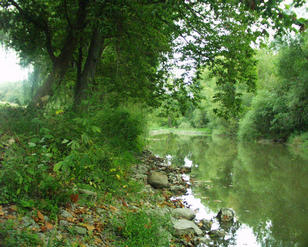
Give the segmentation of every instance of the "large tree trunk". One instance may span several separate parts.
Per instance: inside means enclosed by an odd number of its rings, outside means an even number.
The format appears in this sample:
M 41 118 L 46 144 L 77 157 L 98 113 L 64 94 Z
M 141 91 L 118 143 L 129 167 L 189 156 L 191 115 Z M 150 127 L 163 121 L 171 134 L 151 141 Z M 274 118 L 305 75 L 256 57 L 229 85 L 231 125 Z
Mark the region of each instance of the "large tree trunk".
M 62 47 L 59 57 L 55 57 L 51 48 L 46 50 L 50 50 L 49 54 L 50 58 L 53 64 L 53 67 L 51 72 L 42 86 L 38 89 L 31 102 L 29 106 L 36 106 L 40 105 L 42 106 L 45 102 L 41 99 L 47 96 L 53 96 L 53 87 L 61 83 L 67 71 L 71 65 L 73 60 L 73 54 L 77 46 L 80 35 L 82 35 L 82 32 L 86 25 L 87 9 L 89 2 L 88 0 L 78 0 L 79 8 L 76 17 L 76 21 L 74 24 L 68 23 L 67 31 L 67 35 Z
M 88 52 L 87 58 L 83 69 L 81 73 L 77 78 L 76 84 L 75 87 L 74 104 L 74 108 L 78 110 L 79 104 L 80 106 L 81 101 L 87 97 L 87 91 L 89 88 L 89 86 L 93 79 L 94 79 L 97 65 L 100 61 L 101 56 L 105 46 L 104 43 L 104 39 L 105 39 L 102 34 L 98 29 L 99 28 L 95 28 L 92 35 L 91 41 Z
M 51 72 L 46 79 L 43 84 L 36 92 L 32 99 L 32 101 L 30 105 L 35 106 L 42 106 L 42 104 L 46 103 L 45 97 L 48 96 L 52 96 L 54 92 L 53 93 L 53 88 L 55 85 L 59 85 L 63 79 L 63 78 L 67 71 L 69 66 L 69 62 L 71 61 L 72 57 L 72 55 L 68 55 L 68 57 L 67 57 L 61 61 L 56 62 L 53 66 L 53 68 Z

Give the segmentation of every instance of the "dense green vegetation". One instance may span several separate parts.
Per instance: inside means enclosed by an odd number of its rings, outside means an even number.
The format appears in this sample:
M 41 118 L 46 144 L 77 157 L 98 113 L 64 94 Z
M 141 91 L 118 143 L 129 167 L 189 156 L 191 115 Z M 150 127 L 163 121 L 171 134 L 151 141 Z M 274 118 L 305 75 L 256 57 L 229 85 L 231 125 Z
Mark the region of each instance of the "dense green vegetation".
M 290 9 L 281 7 L 282 0 L 264 2 L 251 0 L 239 1 L 129 0 L 125 1 L 89 0 L 1 0 L 0 5 L 0 41 L 4 46 L 14 49 L 20 57 L 23 65 L 33 65 L 33 72 L 28 81 L 16 85 L 13 92 L 2 86 L 0 100 L 16 103 L 22 107 L 9 105 L 0 107 L 0 205 L 16 204 L 21 208 L 40 210 L 56 220 L 60 208 L 74 200 L 80 189 L 95 191 L 99 195 L 111 198 L 125 195 L 124 187 L 132 191 L 138 186 L 129 182 L 129 169 L 144 148 L 147 119 L 151 120 L 151 125 L 187 128 L 220 128 L 220 132 L 237 133 L 245 139 L 268 138 L 285 140 L 295 134 L 302 134 L 300 138 L 292 137 L 300 143 L 305 142 L 307 127 L 307 40 L 304 35 L 279 48 L 276 65 L 271 73 L 267 65 L 256 65 L 256 52 L 252 46 L 259 38 L 268 36 L 267 28 L 273 27 L 279 35 L 295 29 L 294 24 L 305 30 L 305 19 L 298 19 Z M 154 216 L 148 215 L 154 227 L 138 235 L 140 229 L 133 222 L 137 218 L 143 223 L 144 213 L 126 215 L 127 223 L 120 227 L 122 236 L 127 245 L 139 246 L 146 234 L 150 234 L 149 247 L 157 243 L 159 228 Z M 37 239 L 29 233 L 21 233 L 16 230 L 15 234 L 20 241 L 36 243 Z M 11 242 L 7 229 L 1 225 L 0 232 L 7 243 Z M 181 68 L 184 72 L 180 79 L 173 75 L 175 69 Z M 301 7 L 305 1 L 295 0 L 291 7 Z M 262 55 L 262 60 L 272 59 L 272 53 Z M 130 239 L 133 234 L 137 239 Z
M 240 107 L 237 111 L 230 110 L 231 113 L 237 112 L 237 115 L 221 115 L 216 113 L 222 109 L 222 102 L 218 102 L 214 95 L 221 90 L 216 77 L 212 77 L 211 71 L 204 70 L 200 79 L 200 83 L 202 87 L 201 94 L 201 101 L 199 105 L 195 106 L 189 102 L 183 115 L 176 107 L 172 107 L 172 114 L 168 114 L 172 121 L 168 123 L 166 118 L 159 118 L 164 108 L 164 104 L 156 113 L 157 119 L 157 125 L 181 128 L 210 128 L 216 133 L 221 133 L 229 135 L 238 135 L 239 139 L 249 141 L 254 140 L 269 139 L 280 142 L 285 142 L 289 139 L 293 144 L 295 139 L 299 145 L 307 145 L 306 133 L 308 124 L 308 85 L 307 68 L 308 64 L 307 55 L 307 44 L 308 36 L 306 32 L 296 37 L 285 37 L 285 40 L 276 41 L 271 48 L 262 49 L 257 51 L 256 58 L 258 62 L 256 66 L 257 77 L 256 90 L 248 93 L 242 85 L 237 86 L 237 93 L 242 95 Z M 167 106 L 176 106 L 173 100 Z M 298 134 L 301 137 L 295 138 Z

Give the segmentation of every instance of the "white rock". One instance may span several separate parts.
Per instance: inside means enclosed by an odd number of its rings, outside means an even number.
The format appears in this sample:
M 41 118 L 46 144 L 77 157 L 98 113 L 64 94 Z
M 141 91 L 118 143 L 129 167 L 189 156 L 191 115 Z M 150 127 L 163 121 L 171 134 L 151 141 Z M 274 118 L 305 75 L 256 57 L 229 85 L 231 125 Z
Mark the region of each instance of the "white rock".
M 150 175 L 148 179 L 148 183 L 154 187 L 155 188 L 161 188 L 168 187 L 169 185 L 168 178 L 166 174 L 165 173 L 153 171 Z
M 190 220 L 194 219 L 196 215 L 194 211 L 188 208 L 177 208 L 175 209 L 174 209 L 172 213 L 175 218 L 183 218 L 189 220 Z
M 202 230 L 193 222 L 185 219 L 178 219 L 180 220 L 176 220 L 173 224 L 173 226 L 175 230 L 176 235 L 181 235 L 185 234 L 194 233 L 200 236 L 201 235 L 203 234 Z

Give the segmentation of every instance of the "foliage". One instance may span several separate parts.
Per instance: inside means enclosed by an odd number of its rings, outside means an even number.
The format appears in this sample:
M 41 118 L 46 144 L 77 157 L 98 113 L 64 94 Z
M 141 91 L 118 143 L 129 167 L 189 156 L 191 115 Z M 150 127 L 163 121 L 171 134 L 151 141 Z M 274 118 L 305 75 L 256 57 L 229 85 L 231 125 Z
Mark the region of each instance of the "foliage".
M 253 100 L 250 109 L 240 123 L 239 137 L 242 139 L 251 139 L 264 138 L 273 139 L 285 142 L 292 133 L 300 133 L 307 130 L 308 122 L 308 103 L 307 99 L 308 91 L 307 83 L 308 77 L 307 70 L 308 62 L 305 54 L 307 53 L 307 34 L 294 40 L 290 40 L 290 45 L 284 47 L 279 51 L 278 66 L 278 75 L 275 74 L 275 71 L 266 76 L 266 80 L 269 84 L 263 89 L 259 90 L 257 95 Z
M 271 25 L 281 32 L 295 24 L 305 26 L 305 20 L 297 20 L 290 7 L 285 11 L 281 6 L 282 0 L 272 2 L 265 4 L 261 1 L 216 1 L 204 0 L 195 2 L 179 1 L 88 1 L 82 0 L 74 1 L 2 0 L 0 14 L 1 23 L 0 30 L 4 33 L 6 45 L 16 50 L 26 64 L 32 63 L 39 76 L 35 76 L 41 83 L 33 82 L 34 87 L 41 85 L 32 96 L 33 105 L 40 104 L 41 98 L 47 95 L 74 97 L 75 108 L 84 99 L 103 88 L 102 96 L 115 93 L 119 102 L 132 98 L 154 105 L 158 104 L 166 90 L 168 71 L 174 61 L 188 74 L 193 69 L 198 70 L 207 65 L 216 78 L 219 91 L 215 95 L 215 99 L 220 102 L 222 107 L 217 109 L 217 113 L 225 117 L 236 116 L 240 110 L 240 94 L 235 90 L 238 84 L 246 85 L 249 90 L 253 89 L 255 81 L 253 50 L 250 45 L 259 37 L 266 34 L 266 28 Z M 188 81 L 183 79 L 177 80 L 181 87 L 197 84 L 198 80 L 191 80 L 191 75 Z M 293 2 L 294 8 L 303 5 L 305 1 L 298 0 Z M 174 93 L 179 89 L 176 82 L 171 88 Z M 60 94 L 61 89 L 66 88 L 66 94 Z M 181 54 L 180 58 L 174 57 L 174 53 Z
M 0 198 L 1 203 L 10 203 L 14 202 L 24 207 L 37 207 L 55 213 L 59 207 L 69 200 L 69 195 L 79 188 L 89 188 L 94 190 L 116 192 L 125 180 L 127 168 L 134 160 L 135 154 L 141 150 L 143 144 L 140 137 L 143 133 L 144 122 L 141 115 L 137 112 L 132 113 L 126 109 L 103 109 L 87 115 L 87 118 L 59 110 L 55 112 L 44 113 L 39 117 L 33 118 L 33 113 L 26 108 L 1 107 L 0 119 L 1 119 L 0 127 L 3 132 L 2 143 L 7 149 L 3 155 L 2 166 L 0 172 L 0 184 L 2 192 Z
M 125 241 L 118 246 L 132 246 L 141 247 L 146 246 L 150 247 L 161 246 L 169 246 L 169 243 L 167 235 L 167 231 L 163 230 L 162 226 L 166 226 L 166 222 L 162 222 L 161 217 L 152 213 L 148 213 L 144 211 L 137 212 L 128 213 L 125 215 L 122 223 L 119 222 L 118 228 Z

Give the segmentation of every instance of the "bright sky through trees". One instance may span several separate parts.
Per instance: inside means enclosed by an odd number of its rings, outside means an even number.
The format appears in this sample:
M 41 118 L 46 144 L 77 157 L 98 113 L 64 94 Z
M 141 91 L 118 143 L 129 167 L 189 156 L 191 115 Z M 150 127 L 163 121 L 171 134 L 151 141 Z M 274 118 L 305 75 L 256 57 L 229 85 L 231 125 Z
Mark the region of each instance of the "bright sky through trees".
M 7 82 L 13 82 L 20 81 L 26 79 L 28 75 L 29 69 L 22 68 L 18 63 L 19 60 L 16 54 L 13 50 L 6 50 L 5 48 L 1 47 L 0 48 L 0 84 Z

